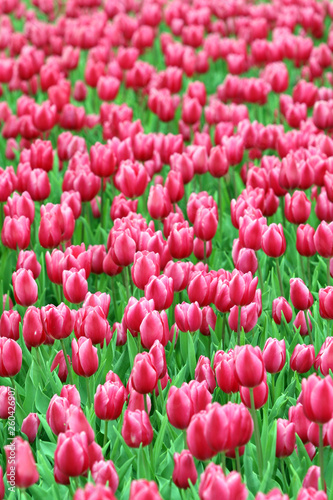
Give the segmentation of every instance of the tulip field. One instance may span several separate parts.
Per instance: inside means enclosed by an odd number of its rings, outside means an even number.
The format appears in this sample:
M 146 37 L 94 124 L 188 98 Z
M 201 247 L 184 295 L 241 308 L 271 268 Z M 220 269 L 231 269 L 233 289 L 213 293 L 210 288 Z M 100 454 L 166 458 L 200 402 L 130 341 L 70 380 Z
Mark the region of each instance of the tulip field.
M 323 0 L 0 0 L 0 500 L 41 500 L 333 500 L 333 2 Z

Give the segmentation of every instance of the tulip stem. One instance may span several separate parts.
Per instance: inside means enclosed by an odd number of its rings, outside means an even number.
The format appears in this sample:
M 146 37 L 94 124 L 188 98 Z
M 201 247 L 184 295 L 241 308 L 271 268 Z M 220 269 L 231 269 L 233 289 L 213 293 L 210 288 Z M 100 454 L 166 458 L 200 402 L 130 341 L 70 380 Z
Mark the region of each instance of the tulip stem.
M 88 407 L 90 410 L 91 406 L 91 396 L 90 392 L 89 377 L 86 377 L 86 383 L 87 397 L 87 401 Z
M 238 306 L 238 314 L 237 331 L 237 345 L 241 346 L 240 342 L 240 338 L 241 320 L 241 306 Z
M 185 428 L 183 431 L 184 448 L 186 450 L 188 448 L 187 445 L 187 431 Z
M 165 403 L 163 393 L 161 382 L 160 378 L 159 380 L 158 378 L 158 388 L 159 394 L 161 398 L 162 406 L 162 415 L 165 411 Z
M 108 436 L 107 438 L 108 430 L 108 425 L 109 421 L 107 420 L 103 421 L 105 422 L 104 427 L 104 435 L 103 444 L 103 448 L 105 447 L 108 441 Z
M 306 283 L 306 278 L 305 273 L 304 264 L 302 256 L 300 254 L 299 258 L 300 257 L 301 270 L 304 283 L 305 281 Z M 309 287 L 309 284 L 308 285 Z
M 61 344 L 65 360 L 66 365 L 68 372 L 69 380 L 71 385 L 74 385 L 73 377 L 70 364 L 67 355 L 66 348 L 65 344 L 64 339 L 60 339 Z
M 207 252 L 206 243 L 207 245 L 206 241 L 203 241 L 204 248 L 203 249 L 204 253 L 203 260 L 205 266 L 207 263 Z
M 278 276 L 280 290 L 281 296 L 285 297 L 284 296 L 283 285 L 282 280 L 280 268 L 278 258 L 276 260 L 276 268 Z
M 273 372 L 271 375 L 271 394 L 272 406 L 274 405 L 275 399 L 275 375 Z
M 255 251 L 256 255 L 258 264 L 258 272 L 260 284 L 260 286 L 263 294 L 264 290 L 264 285 L 262 272 L 260 264 L 258 255 L 258 251 Z
M 224 349 L 225 339 L 225 335 L 226 319 L 226 313 L 223 314 L 222 327 L 221 344 L 222 351 Z
M 130 298 L 130 293 L 129 286 L 127 270 L 125 269 L 123 269 L 122 275 L 123 277 L 124 285 L 126 289 L 127 299 L 128 302 Z
M 222 177 L 218 179 L 218 203 L 219 207 L 220 231 L 220 236 L 222 239 L 222 222 L 223 210 L 222 191 L 222 179 L 223 179 Z
M 282 475 L 284 486 L 283 491 L 286 492 L 287 492 L 288 488 L 288 483 L 286 478 L 284 462 L 283 458 L 280 458 L 280 467 Z
M 251 408 L 250 410 L 254 425 L 254 434 L 256 447 L 257 451 L 258 461 L 258 469 L 260 481 L 262 479 L 263 469 L 263 456 L 262 449 L 261 440 L 258 421 L 255 405 L 254 399 L 253 388 L 249 388 L 250 398 L 251 404 Z
M 308 311 L 304 311 L 304 315 L 306 323 L 309 336 L 311 344 L 313 344 L 314 346 L 313 338 L 310 326 L 308 315 Z
M 101 178 L 101 198 L 100 215 L 100 220 L 102 228 L 104 228 L 103 222 L 104 206 L 104 193 L 103 186 L 104 188 L 103 178 Z
M 311 280 L 310 263 L 310 259 L 311 258 L 307 257 L 307 266 L 308 282 L 308 287 L 311 288 Z
M 320 468 L 321 486 L 321 490 L 325 490 L 324 468 L 324 454 L 323 435 L 323 424 L 319 424 L 319 460 Z
M 327 286 L 330 286 L 330 258 L 328 258 L 327 261 Z
M 145 411 L 147 414 L 148 415 L 149 415 L 147 401 L 147 395 L 145 394 L 143 394 L 144 403 L 144 407 Z
M 232 173 L 232 178 L 234 193 L 234 198 L 237 199 L 237 189 L 236 180 L 235 171 L 236 167 L 234 165 L 231 169 Z
M 222 462 L 222 469 L 225 475 L 226 475 L 226 457 L 224 452 L 221 452 Z
M 241 473 L 241 468 L 239 452 L 239 448 L 237 448 L 239 447 L 235 448 L 236 464 L 237 471 L 240 475 Z

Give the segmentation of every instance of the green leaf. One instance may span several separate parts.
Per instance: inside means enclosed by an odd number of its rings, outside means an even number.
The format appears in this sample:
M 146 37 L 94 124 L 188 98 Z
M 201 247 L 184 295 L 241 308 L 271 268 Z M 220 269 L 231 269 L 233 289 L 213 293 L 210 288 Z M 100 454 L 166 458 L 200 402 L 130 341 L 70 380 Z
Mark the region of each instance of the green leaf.
M 154 444 L 153 455 L 153 460 L 155 469 L 157 470 L 157 465 L 161 458 L 161 451 L 163 443 L 166 430 L 166 426 L 168 425 L 168 418 L 166 414 L 165 414 L 162 420 L 162 422 L 158 432 L 157 438 Z
M 189 363 L 190 377 L 194 379 L 194 375 L 196 366 L 196 358 L 193 337 L 190 332 L 187 334 L 188 342 L 188 361 Z
M 130 332 L 128 330 L 127 339 L 127 343 L 129 358 L 130 362 L 130 366 L 133 366 L 135 356 L 136 356 L 138 352 L 137 345 L 136 341 Z

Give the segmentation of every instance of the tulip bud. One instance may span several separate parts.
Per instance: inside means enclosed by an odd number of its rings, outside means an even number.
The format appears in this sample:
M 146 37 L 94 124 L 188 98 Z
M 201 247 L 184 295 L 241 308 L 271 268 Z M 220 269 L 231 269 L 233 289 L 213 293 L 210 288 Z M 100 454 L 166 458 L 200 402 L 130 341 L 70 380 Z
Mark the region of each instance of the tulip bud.
M 311 293 L 305 284 L 299 277 L 295 279 L 290 279 L 290 298 L 295 308 L 300 310 L 304 310 L 308 309 L 312 306 L 313 302 L 313 297 Z
M 124 417 L 122 429 L 122 435 L 126 444 L 130 447 L 134 448 L 138 448 L 142 443 L 142 446 L 146 446 L 152 442 L 153 436 L 153 430 L 150 422 L 149 417 L 145 411 L 138 410 L 134 411 L 126 410 L 124 414 Z
M 188 450 L 182 450 L 181 454 L 175 453 L 174 456 L 174 468 L 173 472 L 172 479 L 178 488 L 186 489 L 189 488 L 189 480 L 193 484 L 195 484 L 198 476 L 197 472 L 192 455 Z
M 276 457 L 284 457 L 288 456 L 292 454 L 294 450 L 296 442 L 295 433 L 295 424 L 291 423 L 287 420 L 281 419 L 279 418 L 277 421 L 277 429 L 276 452 Z
M 212 458 L 216 453 L 210 446 L 206 438 L 206 434 L 205 432 L 208 425 L 208 413 L 205 411 L 201 411 L 201 412 L 194 414 L 187 429 L 187 441 L 188 447 L 192 455 L 199 460 L 207 460 Z
M 284 316 L 287 323 L 291 322 L 292 316 L 292 310 L 290 305 L 287 300 L 283 297 L 279 297 L 275 299 L 274 299 L 272 303 L 272 315 L 273 319 L 276 324 L 280 325 L 282 321 L 282 312 Z
M 77 343 L 76 339 L 72 339 L 72 364 L 74 372 L 78 375 L 86 377 L 90 377 L 92 375 L 97 371 L 98 367 L 98 361 L 97 348 L 93 347 L 91 339 L 88 339 L 84 337 L 80 337 Z
M 97 387 L 96 393 L 94 399 L 94 407 L 96 416 L 102 420 L 114 420 L 118 418 L 121 414 L 124 404 L 127 398 L 127 392 L 124 386 L 117 383 L 109 382 L 105 382 L 105 384 Z
M 89 466 L 88 443 L 86 432 L 76 433 L 68 430 L 67 432 L 59 434 L 54 457 L 55 464 L 59 469 L 62 474 L 71 477 L 76 477 L 82 475 L 87 471 Z
M 297 371 L 297 373 L 305 373 L 310 370 L 313 365 L 315 358 L 315 353 L 313 344 L 307 345 L 301 344 L 297 344 L 294 349 L 293 353 L 290 359 L 290 366 L 293 371 Z
M 132 371 L 131 376 L 133 387 L 136 391 L 142 394 L 146 394 L 152 392 L 155 387 L 156 387 L 158 379 L 158 375 L 155 367 L 149 354 L 145 352 L 144 353 L 138 354 L 135 357 Z
M 5 337 L 0 337 L 0 377 L 12 377 L 16 375 L 20 371 L 22 364 L 22 352 L 21 348 L 15 340 L 9 339 Z
M 117 490 L 119 482 L 118 474 L 117 473 L 114 464 L 111 460 L 107 461 L 101 460 L 102 461 L 95 462 L 91 470 L 93 479 L 97 485 L 108 485 L 113 493 Z
M 306 417 L 313 422 L 320 424 L 326 423 L 332 418 L 333 408 L 333 381 L 330 376 L 326 376 L 324 379 L 320 379 L 317 375 L 313 374 L 307 379 L 302 379 L 302 391 L 303 399 L 302 397 L 304 412 Z
M 190 389 L 188 384 L 184 383 L 179 389 L 174 386 L 171 387 L 168 394 L 168 399 L 166 405 L 166 409 L 169 422 L 175 427 L 179 429 L 185 429 L 187 428 L 194 413 L 194 409 Z
M 263 351 L 263 358 L 265 366 L 266 371 L 273 374 L 281 371 L 286 361 L 286 350 L 285 343 L 284 339 L 280 341 L 276 339 L 272 338 L 268 338 L 265 344 Z
M 250 388 L 258 386 L 264 380 L 265 370 L 263 357 L 259 347 L 254 347 L 250 345 L 240 346 L 236 346 L 234 353 L 235 358 L 235 370 L 236 376 L 240 385 Z
M 22 421 L 21 432 L 23 433 L 28 437 L 29 443 L 31 443 L 35 440 L 38 430 L 40 424 L 40 420 L 37 414 L 35 413 L 31 413 Z
M 30 306 L 36 302 L 38 298 L 38 287 L 33 275 L 32 271 L 22 268 L 12 274 L 12 278 L 14 294 L 15 301 L 20 305 L 26 306 Z
M 39 478 L 39 474 L 35 462 L 29 443 L 25 441 L 20 437 L 15 437 L 10 444 L 4 447 L 7 460 L 7 480 L 11 485 L 12 475 L 12 467 L 14 466 L 15 472 L 14 480 L 16 488 L 28 488 L 37 482 Z M 14 459 L 14 465 L 13 464 Z
M 143 499 L 148 498 L 152 500 L 163 500 L 159 493 L 157 485 L 154 481 L 149 481 L 142 479 L 138 480 L 133 480 L 131 484 L 129 500 L 136 500 L 141 498 Z
M 73 268 L 68 271 L 64 270 L 62 275 L 63 289 L 65 298 L 70 302 L 75 304 L 81 303 L 84 299 L 88 291 L 88 284 L 86 280 L 86 271 L 83 269 L 78 270 Z

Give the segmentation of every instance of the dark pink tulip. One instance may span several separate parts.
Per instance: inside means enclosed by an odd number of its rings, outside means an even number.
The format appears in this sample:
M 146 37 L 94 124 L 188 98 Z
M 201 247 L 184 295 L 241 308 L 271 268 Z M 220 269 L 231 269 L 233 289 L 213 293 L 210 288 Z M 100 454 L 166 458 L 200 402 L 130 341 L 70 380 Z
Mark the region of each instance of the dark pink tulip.
M 145 296 L 147 300 L 154 299 L 155 308 L 159 311 L 169 308 L 173 302 L 174 294 L 173 279 L 168 277 L 164 275 L 158 276 L 152 275 L 144 289 Z
M 78 270 L 75 268 L 70 269 L 72 270 L 66 271 L 68 270 L 63 271 L 62 276 L 63 287 L 64 295 L 67 300 L 72 303 L 81 303 L 84 299 L 88 291 L 88 284 L 86 278 L 86 271 L 83 269 Z
M 269 390 L 266 379 L 266 374 L 264 379 L 258 386 L 254 387 L 253 391 L 254 403 L 255 409 L 258 409 L 262 407 L 266 404 L 268 397 Z M 251 408 L 251 404 L 250 393 L 249 388 L 240 386 L 239 390 L 242 403 L 248 408 Z
M 84 337 L 82 337 L 77 341 L 72 338 L 72 364 L 74 372 L 80 376 L 89 377 L 97 371 L 98 367 L 98 361 L 97 348 L 93 347 L 91 340 Z
M 202 312 L 197 302 L 189 304 L 185 302 L 181 303 L 182 304 L 177 304 L 175 308 L 175 319 L 178 327 L 183 333 L 188 331 L 193 332 L 199 329 L 201 325 L 202 321 Z
M 71 311 L 63 302 L 59 306 L 55 306 L 51 304 L 41 308 L 41 317 L 44 329 L 48 335 L 55 339 L 61 339 L 66 338 L 70 335 L 73 330 L 74 324 L 74 311 Z
M 114 180 L 116 186 L 126 197 L 131 198 L 137 197 L 141 196 L 144 192 L 146 188 L 148 181 L 148 174 L 145 168 L 142 164 L 135 162 L 130 161 L 132 160 L 126 160 L 121 163 L 115 175 Z
M 12 377 L 16 375 L 20 371 L 22 363 L 22 352 L 21 348 L 15 340 L 9 339 L 5 337 L 0 337 L 0 377 Z
M 291 369 L 300 373 L 305 373 L 310 370 L 313 365 L 315 358 L 315 353 L 313 344 L 307 345 L 297 344 L 294 349 L 293 353 L 290 360 L 290 365 Z
M 229 394 L 233 392 L 238 392 L 239 386 L 238 380 L 236 376 L 235 370 L 234 359 L 234 350 L 229 350 L 227 354 L 222 351 L 218 351 L 215 355 L 214 362 L 214 367 L 217 383 L 221 390 L 226 393 Z M 220 355 L 217 354 L 220 353 Z
M 195 380 L 199 382 L 206 381 L 209 390 L 212 394 L 216 386 L 216 382 L 214 373 L 212 368 L 210 364 L 210 359 L 204 356 L 200 356 L 197 365 L 195 369 Z
M 193 406 L 194 413 L 197 413 L 206 409 L 206 406 L 211 403 L 212 399 L 212 395 L 208 388 L 208 384 L 206 380 L 200 382 L 197 380 L 191 380 L 189 384 L 190 393 Z
M 290 281 L 290 298 L 294 307 L 299 310 L 304 310 L 308 309 L 312 306 L 313 302 L 313 297 L 311 293 L 303 281 L 299 278 L 291 278 Z
M 136 500 L 141 498 L 144 499 L 148 497 L 152 500 L 163 500 L 159 493 L 157 485 L 154 481 L 148 481 L 144 479 L 139 480 L 133 480 L 131 484 L 130 495 L 129 500 Z
M 158 276 L 160 272 L 160 255 L 153 252 L 144 251 L 142 252 L 137 252 L 134 256 L 134 260 L 133 265 L 131 271 L 133 282 L 139 289 L 143 290 L 147 284 L 151 276 Z
M 65 359 L 63 349 L 56 354 L 50 367 L 50 372 L 54 371 L 57 367 L 59 367 L 58 372 L 58 376 L 62 383 L 66 382 L 68 374 L 68 370 L 67 365 Z M 71 364 L 71 360 L 68 354 L 67 357 L 69 364 Z
M 13 250 L 20 249 L 24 249 L 28 247 L 30 243 L 30 221 L 27 217 L 23 216 L 18 217 L 18 216 L 11 217 L 7 216 L 4 221 L 1 233 L 1 238 L 3 245 Z
M 168 319 L 165 311 L 159 312 L 155 310 L 154 311 L 148 312 L 142 321 L 140 325 L 141 343 L 145 348 L 150 349 L 156 340 L 160 341 L 163 346 L 165 346 L 169 339 L 169 334 Z
M 295 430 L 298 435 L 304 444 L 308 442 L 308 432 L 309 426 L 311 422 L 304 414 L 303 406 L 301 403 L 297 403 L 296 406 L 292 406 L 289 408 L 288 415 L 289 421 L 295 423 Z
M 44 343 L 46 338 L 46 333 L 43 327 L 40 310 L 34 306 L 30 306 L 26 311 L 23 320 L 23 337 L 25 342 L 28 347 L 37 347 Z
M 149 417 L 145 411 L 136 410 L 134 411 L 126 410 L 124 415 L 124 419 L 122 429 L 122 435 L 126 444 L 130 447 L 134 448 L 138 448 L 142 443 L 142 446 L 146 446 L 150 444 L 153 438 L 153 429 L 150 422 Z
M 239 384 L 243 386 L 252 388 L 258 386 L 263 381 L 265 374 L 265 368 L 262 353 L 259 347 L 254 347 L 250 345 L 240 346 L 236 346 L 234 353 L 235 358 L 235 371 Z
M 276 452 L 276 457 L 284 457 L 288 456 L 292 454 L 294 450 L 296 442 L 295 433 L 295 424 L 288 421 L 284 419 L 277 419 L 277 429 Z
M 302 380 L 302 397 L 304 412 L 307 417 L 310 420 L 319 424 L 327 423 L 332 417 L 333 409 L 333 400 L 332 396 L 333 392 L 333 382 L 330 376 L 325 377 L 324 379 L 319 379 L 321 378 L 314 374 L 307 379 Z
M 265 366 L 266 371 L 270 373 L 276 373 L 280 372 L 285 364 L 286 360 L 286 350 L 285 343 L 284 339 L 280 341 L 276 339 L 272 338 L 268 338 L 265 344 L 263 351 L 263 358 Z
M 240 328 L 243 328 L 246 333 L 252 330 L 257 323 L 258 319 L 258 307 L 256 302 L 252 302 L 246 306 L 241 306 Z M 233 306 L 230 311 L 228 322 L 230 328 L 234 331 L 238 331 L 238 310 L 240 306 Z
M 29 251 L 25 251 L 21 250 L 19 253 L 17 262 L 16 267 L 16 271 L 17 271 L 21 268 L 27 269 L 32 271 L 34 278 L 35 279 L 37 279 L 41 271 L 41 265 L 37 260 L 36 254 L 33 250 Z
M 329 258 L 333 256 L 333 224 L 327 224 L 326 222 L 322 221 L 317 228 L 315 232 L 314 238 L 314 242 L 316 250 L 321 256 L 325 258 Z
M 147 204 L 147 208 L 149 213 L 151 217 L 155 219 L 159 219 L 163 220 L 168 216 L 172 209 L 172 207 L 170 199 L 169 192 L 166 187 L 164 187 L 161 185 L 157 185 L 155 186 L 151 186 L 149 193 Z
M 306 313 L 308 319 L 310 331 L 312 331 L 313 326 L 312 325 L 311 318 L 311 314 L 310 310 L 306 311 L 299 311 L 296 316 L 294 321 L 293 324 L 295 328 L 296 329 L 300 328 L 299 332 L 301 336 L 305 336 L 309 334 L 308 327 L 305 316 Z
M 3 312 L 0 318 L 0 337 L 4 337 L 12 339 L 16 341 L 18 340 L 20 335 L 19 326 L 21 319 L 19 312 L 12 310 L 7 311 L 3 311 Z
M 187 287 L 192 266 L 190 262 L 185 262 L 179 261 L 177 262 L 169 261 L 164 269 L 164 275 L 165 275 L 173 279 L 173 283 L 174 291 L 178 292 L 185 289 Z
M 193 458 L 189 450 L 182 450 L 181 454 L 175 453 L 174 456 L 174 468 L 173 472 L 172 479 L 178 488 L 186 489 L 189 488 L 189 480 L 192 484 L 196 484 L 198 474 L 195 466 Z
M 187 428 L 194 413 L 194 408 L 192 400 L 190 388 L 188 384 L 184 383 L 180 388 L 173 386 L 170 388 L 166 405 L 166 410 L 168 418 L 170 424 L 179 429 L 185 429 Z
M 29 442 L 30 443 L 34 442 L 35 439 L 37 434 L 40 423 L 40 419 L 36 413 L 31 413 L 23 420 L 21 428 L 21 432 L 25 434 L 28 438 Z
M 66 476 L 75 477 L 82 475 L 87 471 L 89 466 L 88 443 L 86 432 L 75 433 L 71 431 L 66 431 L 68 432 L 62 433 L 58 436 L 57 447 L 55 451 L 55 464 L 59 468 L 60 472 Z
M 277 258 L 281 256 L 285 252 L 286 248 L 286 242 L 284 234 L 282 225 L 273 223 L 268 226 L 266 231 L 262 234 L 262 248 L 265 254 L 271 257 Z
M 287 300 L 283 297 L 279 297 L 275 299 L 274 299 L 272 303 L 272 317 L 275 323 L 279 325 L 281 324 L 282 320 L 282 312 L 288 324 L 291 321 L 292 317 L 292 310 L 290 305 Z
M 32 271 L 22 268 L 12 274 L 12 278 L 14 294 L 15 301 L 19 304 L 25 306 L 29 306 L 33 304 L 37 301 L 38 297 L 38 287 L 33 275 Z
M 310 216 L 311 210 L 311 203 L 308 199 L 303 191 L 295 191 L 291 197 L 288 192 L 285 196 L 285 215 L 288 221 L 295 224 L 304 224 Z
M 158 379 L 158 375 L 152 359 L 149 353 L 144 352 L 136 355 L 133 366 L 131 374 L 131 379 L 134 389 L 141 394 L 147 394 L 153 391 L 157 384 Z
M 253 301 L 258 281 L 258 277 L 253 278 L 251 273 L 242 274 L 241 272 L 236 272 L 232 276 L 229 285 L 229 290 L 230 298 L 233 303 L 238 306 L 242 306 L 250 304 Z
M 102 460 L 101 461 L 95 462 L 92 468 L 91 473 L 96 485 L 108 485 L 113 493 L 118 489 L 119 480 L 117 472 L 113 462 L 110 460 L 106 461 Z
M 193 250 L 193 246 L 194 232 L 193 228 L 190 228 L 187 222 L 182 223 L 176 223 L 173 227 L 168 238 L 168 246 L 171 254 L 173 258 L 178 259 L 183 259 L 189 257 Z
M 65 398 L 54 395 L 51 400 L 48 407 L 46 414 L 46 418 L 47 422 L 51 429 L 54 434 L 59 435 L 67 430 L 67 411 L 70 405 L 69 401 Z

